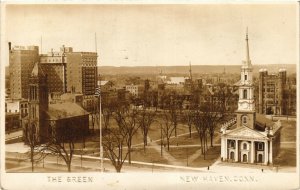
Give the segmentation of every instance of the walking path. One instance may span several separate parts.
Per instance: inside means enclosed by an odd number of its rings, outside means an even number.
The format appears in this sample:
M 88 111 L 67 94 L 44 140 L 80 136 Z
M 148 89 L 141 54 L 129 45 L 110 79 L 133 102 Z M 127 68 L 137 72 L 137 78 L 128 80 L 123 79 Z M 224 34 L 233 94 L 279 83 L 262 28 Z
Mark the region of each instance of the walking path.
M 151 140 L 149 136 L 147 136 L 147 141 L 150 141 L 151 143 L 149 144 L 153 145 L 150 147 L 154 148 L 159 154 L 161 151 L 161 147 L 162 149 L 162 156 L 169 162 L 173 165 L 181 165 L 181 163 L 177 161 L 176 160 L 173 156 L 166 151 L 165 150 L 165 149 L 160 146 L 162 145 L 158 145 L 157 142 L 153 141 L 151 142 Z
M 5 134 L 5 141 L 15 139 L 23 136 L 23 131 L 21 130 L 20 130 L 10 133 Z

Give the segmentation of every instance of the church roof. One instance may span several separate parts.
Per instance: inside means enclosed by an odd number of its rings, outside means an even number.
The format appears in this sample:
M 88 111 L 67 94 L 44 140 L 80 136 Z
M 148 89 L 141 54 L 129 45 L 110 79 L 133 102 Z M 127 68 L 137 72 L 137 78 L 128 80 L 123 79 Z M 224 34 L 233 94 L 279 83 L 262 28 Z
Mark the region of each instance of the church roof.
M 88 114 L 84 109 L 77 104 L 75 103 L 69 102 L 65 102 L 63 103 L 49 104 L 49 107 L 47 113 L 50 119 L 60 119 L 64 118 L 80 116 Z
M 266 140 L 268 139 L 267 134 L 268 133 L 258 131 L 247 127 L 245 126 L 240 126 L 242 127 L 238 127 L 232 130 L 227 130 L 225 134 L 226 136 L 231 137 L 237 137 L 243 139 L 243 138 L 248 139 L 259 139 Z
M 275 123 L 271 120 L 267 118 L 263 115 L 256 113 L 256 124 L 259 125 L 259 126 L 264 128 L 265 127 L 272 127 L 274 124 Z

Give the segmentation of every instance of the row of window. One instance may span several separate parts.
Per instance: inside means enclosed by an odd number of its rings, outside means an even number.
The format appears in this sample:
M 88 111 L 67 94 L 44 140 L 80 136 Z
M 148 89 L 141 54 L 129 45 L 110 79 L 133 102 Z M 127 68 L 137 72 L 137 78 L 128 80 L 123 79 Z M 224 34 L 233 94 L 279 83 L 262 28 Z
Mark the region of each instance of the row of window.
M 264 148 L 263 149 L 264 143 L 262 142 L 258 142 L 257 145 L 257 150 L 263 150 Z M 230 140 L 229 143 L 229 147 L 231 148 L 235 148 L 235 141 L 234 140 Z M 242 143 L 242 149 L 244 150 L 248 150 L 248 143 Z

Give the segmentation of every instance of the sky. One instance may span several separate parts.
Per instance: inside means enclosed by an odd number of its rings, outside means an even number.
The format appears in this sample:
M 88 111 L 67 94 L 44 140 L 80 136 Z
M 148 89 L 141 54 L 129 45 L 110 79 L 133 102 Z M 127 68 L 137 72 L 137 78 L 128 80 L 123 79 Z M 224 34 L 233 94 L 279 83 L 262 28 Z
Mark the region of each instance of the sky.
M 188 65 L 190 61 L 192 65 L 240 65 L 246 56 L 246 47 L 245 40 L 246 30 L 248 26 L 250 55 L 253 64 L 296 64 L 298 57 L 298 20 L 297 3 L 284 4 L 275 3 L 271 4 L 199 4 L 177 5 L 73 5 L 6 5 L 5 22 L 6 26 L 4 31 L 6 48 L 9 41 L 14 45 L 41 45 L 42 40 L 42 53 L 48 52 L 52 48 L 58 51 L 62 45 L 73 47 L 74 51 L 98 51 L 98 65 L 105 66 L 157 66 Z M 97 48 L 94 46 L 97 40 Z

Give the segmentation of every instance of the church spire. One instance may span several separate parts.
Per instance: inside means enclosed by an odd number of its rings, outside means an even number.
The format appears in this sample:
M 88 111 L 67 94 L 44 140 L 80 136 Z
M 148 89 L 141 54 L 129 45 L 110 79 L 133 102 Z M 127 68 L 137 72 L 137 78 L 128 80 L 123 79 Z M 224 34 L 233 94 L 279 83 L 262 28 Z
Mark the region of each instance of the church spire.
M 248 28 L 247 26 L 246 33 L 246 63 L 249 67 L 251 64 L 251 62 L 249 53 L 249 49 L 248 36 Z

